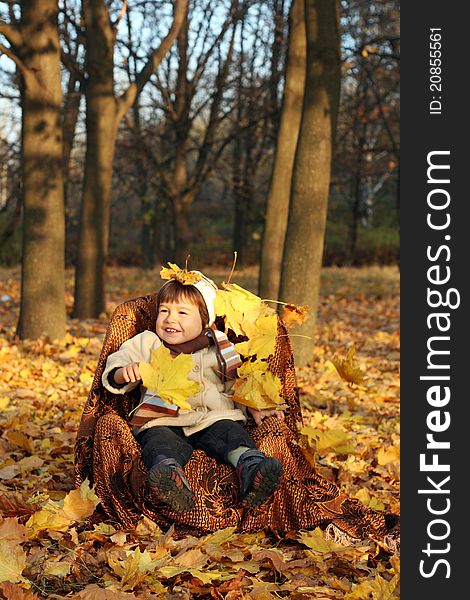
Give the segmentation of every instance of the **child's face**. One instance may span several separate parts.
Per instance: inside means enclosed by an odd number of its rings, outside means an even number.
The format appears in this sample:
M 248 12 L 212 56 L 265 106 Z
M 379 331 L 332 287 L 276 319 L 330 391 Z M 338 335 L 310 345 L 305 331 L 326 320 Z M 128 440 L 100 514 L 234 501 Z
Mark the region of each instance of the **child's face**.
M 174 304 L 169 302 L 160 304 L 156 324 L 156 334 L 163 340 L 171 344 L 178 344 L 189 341 L 197 337 L 202 332 L 202 321 L 198 307 L 194 304 L 182 300 Z

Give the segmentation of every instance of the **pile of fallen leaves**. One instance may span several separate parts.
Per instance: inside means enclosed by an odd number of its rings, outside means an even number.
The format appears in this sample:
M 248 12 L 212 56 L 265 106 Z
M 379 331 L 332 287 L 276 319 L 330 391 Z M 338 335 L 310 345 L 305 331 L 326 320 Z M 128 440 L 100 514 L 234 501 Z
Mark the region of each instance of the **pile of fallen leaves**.
M 399 559 L 375 540 L 346 548 L 325 539 L 321 530 L 293 532 L 281 539 L 264 533 L 238 534 L 230 528 L 202 537 L 177 535 L 172 529 L 164 532 L 144 517 L 133 531 L 119 530 L 106 521 L 90 525 L 88 519 L 99 500 L 85 481 L 79 490 L 73 490 L 73 443 L 107 325 L 107 318 L 85 321 L 70 320 L 65 340 L 18 341 L 14 335 L 19 306 L 19 271 L 12 268 L 0 270 L 0 365 L 0 598 L 23 600 L 50 598 L 120 599 L 145 598 L 213 598 L 236 599 L 303 598 L 388 600 L 399 597 Z M 341 490 L 375 509 L 399 511 L 399 297 L 398 270 L 391 268 L 325 269 L 312 368 L 297 370 L 304 416 L 305 453 L 322 475 L 335 482 Z M 158 272 L 111 268 L 108 313 L 122 300 L 152 291 L 151 282 L 159 280 Z M 256 273 L 247 269 L 237 274 L 237 281 L 247 289 L 255 289 Z M 67 306 L 72 307 L 72 274 L 68 274 Z M 226 273 L 208 272 L 218 283 L 226 278 Z

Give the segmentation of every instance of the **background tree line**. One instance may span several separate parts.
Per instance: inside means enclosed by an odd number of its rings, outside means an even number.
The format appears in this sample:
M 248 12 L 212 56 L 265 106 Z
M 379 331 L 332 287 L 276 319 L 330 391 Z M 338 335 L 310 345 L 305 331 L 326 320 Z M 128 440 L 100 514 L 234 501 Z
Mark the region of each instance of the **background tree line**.
M 292 297 L 298 271 L 318 277 L 321 264 L 388 263 L 398 261 L 399 85 L 398 1 L 330 0 L 189 0 L 162 1 L 32 0 L 19 3 L 9 0 L 0 4 L 0 259 L 6 265 L 22 260 L 23 290 L 19 334 L 28 338 L 46 332 L 54 337 L 64 331 L 63 286 L 64 264 L 75 265 L 75 317 L 98 316 L 105 308 L 106 265 L 112 262 L 153 267 L 169 260 L 183 263 L 189 253 L 193 264 L 230 263 L 235 249 L 239 265 L 260 263 L 260 292 L 264 297 L 306 300 Z M 306 250 L 305 236 L 317 241 Z

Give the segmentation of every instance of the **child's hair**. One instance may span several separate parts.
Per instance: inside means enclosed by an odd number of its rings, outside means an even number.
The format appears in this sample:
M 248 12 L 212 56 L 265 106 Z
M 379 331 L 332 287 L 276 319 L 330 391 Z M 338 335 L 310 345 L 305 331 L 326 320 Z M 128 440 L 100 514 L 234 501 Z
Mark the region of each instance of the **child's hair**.
M 159 310 L 160 304 L 165 303 L 176 303 L 182 301 L 180 300 L 186 301 L 197 306 L 202 320 L 203 327 L 207 327 L 209 323 L 209 315 L 206 303 L 200 291 L 192 285 L 185 285 L 174 279 L 172 279 L 164 284 L 157 293 L 156 301 L 157 309 L 157 315 Z

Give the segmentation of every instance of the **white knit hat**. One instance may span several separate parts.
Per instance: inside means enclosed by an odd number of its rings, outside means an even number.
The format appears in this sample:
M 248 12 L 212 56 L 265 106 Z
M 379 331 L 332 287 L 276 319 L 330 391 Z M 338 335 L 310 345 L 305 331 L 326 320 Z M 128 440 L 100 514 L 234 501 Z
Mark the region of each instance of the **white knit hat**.
M 202 278 L 196 283 L 192 284 L 202 295 L 206 305 L 208 311 L 209 317 L 209 327 L 215 320 L 216 316 L 215 311 L 215 307 L 214 303 L 218 288 L 214 282 L 199 271 L 191 271 L 189 272 L 198 274 Z

